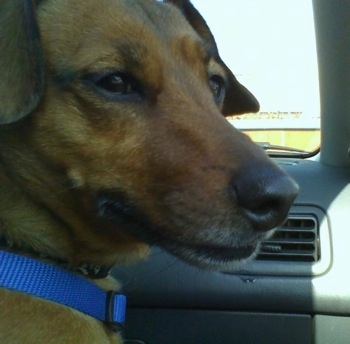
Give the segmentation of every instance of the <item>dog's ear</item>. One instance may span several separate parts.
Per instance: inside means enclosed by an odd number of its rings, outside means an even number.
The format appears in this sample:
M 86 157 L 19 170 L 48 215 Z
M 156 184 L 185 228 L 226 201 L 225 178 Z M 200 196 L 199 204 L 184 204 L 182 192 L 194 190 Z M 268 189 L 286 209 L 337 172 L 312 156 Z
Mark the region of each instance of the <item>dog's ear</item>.
M 44 83 L 43 68 L 43 57 L 38 28 L 35 18 L 35 5 L 34 0 L 1 0 L 0 3 L 0 124 L 12 123 L 29 114 L 37 105 L 43 92 Z
M 240 84 L 225 63 L 220 58 L 215 40 L 208 26 L 203 18 L 193 5 L 191 4 L 189 0 L 164 0 L 167 2 L 174 4 L 180 9 L 187 20 L 196 32 L 206 41 L 218 63 L 220 63 L 227 73 L 228 81 L 228 87 L 222 110 L 224 115 L 229 115 L 246 113 L 259 111 L 259 103 L 250 91 Z

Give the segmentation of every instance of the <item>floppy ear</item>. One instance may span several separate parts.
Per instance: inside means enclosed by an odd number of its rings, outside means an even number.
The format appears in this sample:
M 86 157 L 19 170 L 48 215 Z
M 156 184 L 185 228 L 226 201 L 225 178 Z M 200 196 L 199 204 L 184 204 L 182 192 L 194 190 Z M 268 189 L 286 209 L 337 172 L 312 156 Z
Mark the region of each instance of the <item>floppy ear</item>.
M 0 3 L 0 124 L 12 123 L 29 114 L 37 105 L 43 92 L 44 83 L 43 70 L 43 59 L 37 24 L 35 18 L 35 9 L 34 0 L 1 0 Z
M 233 74 L 223 61 L 220 58 L 215 40 L 208 26 L 203 18 L 190 2 L 189 0 L 167 0 L 165 1 L 175 5 L 180 9 L 187 20 L 196 32 L 206 41 L 216 60 L 226 71 L 228 79 L 228 87 L 223 106 L 222 113 L 225 115 L 239 114 L 259 111 L 260 106 L 258 101 L 249 90 L 239 83 Z

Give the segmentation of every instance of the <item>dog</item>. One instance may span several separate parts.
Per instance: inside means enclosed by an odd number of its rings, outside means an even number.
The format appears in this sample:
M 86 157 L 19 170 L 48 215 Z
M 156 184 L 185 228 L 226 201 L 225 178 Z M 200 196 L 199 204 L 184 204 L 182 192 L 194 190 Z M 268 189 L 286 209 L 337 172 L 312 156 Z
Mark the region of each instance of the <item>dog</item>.
M 204 20 L 189 0 L 47 0 L 37 1 L 3 0 L 0 7 L 0 250 L 7 256 L 26 259 L 61 270 L 103 290 L 118 289 L 118 285 L 106 276 L 111 267 L 145 258 L 151 245 L 159 246 L 190 264 L 209 270 L 233 271 L 239 263 L 255 256 L 261 241 L 270 236 L 274 228 L 282 224 L 298 192 L 298 185 L 245 135 L 231 126 L 224 116 L 258 111 L 259 103 L 247 89 L 241 85 L 221 59 L 213 36 Z M 121 335 L 113 326 L 79 310 L 2 285 L 0 289 L 0 343 L 122 343 Z

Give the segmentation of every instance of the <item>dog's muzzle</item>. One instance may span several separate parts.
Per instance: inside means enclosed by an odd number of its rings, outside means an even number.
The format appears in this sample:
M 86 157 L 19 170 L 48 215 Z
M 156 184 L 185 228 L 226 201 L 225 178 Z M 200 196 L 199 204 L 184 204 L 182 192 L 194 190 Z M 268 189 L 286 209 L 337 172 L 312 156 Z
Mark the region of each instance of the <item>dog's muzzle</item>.
M 169 208 L 160 225 L 138 207 L 134 201 L 128 198 L 125 193 L 118 191 L 101 191 L 97 197 L 97 208 L 99 216 L 107 219 L 113 223 L 117 229 L 121 228 L 135 238 L 148 244 L 159 246 L 190 263 L 205 268 L 229 271 L 238 262 L 255 256 L 258 250 L 260 242 L 270 235 L 273 229 L 283 224 L 288 214 L 289 209 L 299 192 L 299 186 L 279 168 L 273 165 L 268 165 L 259 169 L 250 169 L 243 174 L 236 176 L 226 190 L 228 196 L 223 204 L 224 209 L 216 208 L 209 214 L 211 210 L 210 204 L 203 205 L 202 202 L 197 202 L 198 214 L 192 214 L 185 210 L 181 214 L 181 209 Z M 183 226 L 177 224 L 173 227 L 179 216 L 189 216 L 188 222 L 183 221 Z M 197 215 L 198 219 L 192 220 Z M 177 204 L 183 204 L 182 200 Z M 188 192 L 184 191 L 188 196 Z

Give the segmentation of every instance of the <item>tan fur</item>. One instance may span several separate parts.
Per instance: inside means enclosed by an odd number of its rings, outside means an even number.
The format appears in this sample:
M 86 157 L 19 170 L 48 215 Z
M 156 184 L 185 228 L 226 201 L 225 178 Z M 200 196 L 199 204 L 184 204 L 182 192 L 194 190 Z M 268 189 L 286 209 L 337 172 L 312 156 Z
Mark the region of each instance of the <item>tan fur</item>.
M 171 238 L 201 244 L 210 239 L 214 244 L 217 237 L 236 236 L 239 243 L 245 235 L 258 237 L 235 209 L 226 190 L 232 178 L 253 161 L 257 164 L 270 164 L 264 154 L 246 137 L 231 126 L 220 113 L 242 111 L 227 107 L 225 99 L 216 104 L 208 84 L 208 73 L 227 75 L 229 88 L 240 87 L 216 53 L 211 56 L 202 40 L 211 39 L 211 34 L 190 7 L 186 5 L 186 18 L 177 7 L 177 0 L 172 4 L 163 4 L 150 0 L 48 0 L 41 3 L 37 11 L 37 18 L 45 61 L 45 92 L 38 107 L 20 121 L 11 123 L 8 115 L 2 119 L 10 124 L 0 126 L 0 232 L 24 252 L 29 250 L 48 255 L 52 260 L 65 259 L 73 268 L 84 262 L 99 265 L 110 265 L 134 261 L 147 256 L 148 245 L 122 225 L 118 225 L 98 215 L 94 198 L 97 192 L 106 189 L 121 189 L 155 226 Z M 0 343 L 120 343 L 121 339 L 100 322 L 69 308 L 7 290 L 0 289 Z M 107 100 L 80 81 L 83 75 L 111 69 L 126 70 L 137 77 L 147 91 L 142 100 L 119 102 Z

